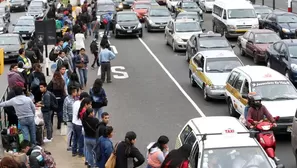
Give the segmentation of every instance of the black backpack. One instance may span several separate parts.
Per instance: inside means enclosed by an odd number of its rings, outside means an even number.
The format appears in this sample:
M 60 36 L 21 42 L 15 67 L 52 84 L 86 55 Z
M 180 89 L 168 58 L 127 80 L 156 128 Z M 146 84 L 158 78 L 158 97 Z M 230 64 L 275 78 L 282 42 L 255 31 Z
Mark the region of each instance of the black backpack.
M 52 93 L 48 91 L 50 96 L 50 106 L 51 110 L 56 111 L 58 110 L 58 102 L 55 95 Z
M 50 61 L 56 61 L 56 60 L 58 56 L 59 55 L 54 53 L 55 47 L 53 48 L 52 49 L 49 54 L 49 57 Z

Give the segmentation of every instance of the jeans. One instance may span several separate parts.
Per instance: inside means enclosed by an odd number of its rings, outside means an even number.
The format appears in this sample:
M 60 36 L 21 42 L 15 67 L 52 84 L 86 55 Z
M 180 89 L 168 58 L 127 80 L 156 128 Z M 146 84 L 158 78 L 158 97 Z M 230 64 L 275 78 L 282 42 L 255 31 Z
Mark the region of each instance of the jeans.
M 99 31 L 93 31 L 93 35 L 94 39 L 97 34 L 98 38 L 97 41 L 99 38 Z
M 96 66 L 95 65 L 96 62 L 98 67 L 100 66 L 98 60 L 98 56 L 99 58 L 98 53 L 99 52 L 95 52 L 94 55 L 94 60 L 92 64 L 92 67 Z
M 101 117 L 102 119 L 101 115 L 103 112 L 103 107 L 99 108 L 95 108 L 93 109 L 95 113 L 95 117 L 96 115 L 97 117 L 101 122 Z M 98 117 L 97 115 L 98 113 Z
M 87 80 L 87 74 L 88 70 L 86 69 L 78 69 L 80 78 L 80 82 L 81 86 L 86 86 Z
M 101 78 L 102 82 L 105 82 L 105 75 L 107 75 L 107 82 L 110 82 L 111 80 L 111 66 L 110 62 L 106 62 L 108 63 L 101 63 Z
M 21 130 L 23 134 L 25 140 L 31 140 L 32 145 L 33 144 L 36 144 L 36 128 L 35 124 L 34 117 L 27 117 L 19 119 L 19 123 L 21 127 Z
M 110 26 L 110 22 L 108 22 L 105 26 L 104 35 L 108 35 L 107 36 L 109 35 Z
M 89 165 L 91 166 L 95 166 L 94 155 L 93 157 L 92 151 L 96 144 L 96 140 L 95 138 L 91 138 L 85 137 L 86 153 L 87 151 L 88 155 L 86 157 L 87 160 Z
M 47 139 L 49 139 L 49 141 L 52 137 L 52 131 L 53 133 L 52 126 L 52 122 L 51 117 L 53 113 L 54 112 L 50 111 L 48 112 L 44 112 L 43 115 L 45 126 L 45 127 L 47 134 Z
M 86 149 L 86 143 L 84 142 L 86 142 L 84 138 L 85 137 L 85 133 L 83 128 L 82 130 L 83 140 L 84 146 L 83 150 L 85 158 L 85 162 L 88 162 L 86 158 L 88 158 L 88 153 Z
M 91 27 L 91 23 L 87 23 L 87 27 L 90 37 L 91 35 L 92 30 Z
M 78 149 L 78 153 L 79 155 L 83 155 L 84 143 L 84 138 L 82 132 L 82 126 L 74 124 L 72 124 L 73 128 L 73 141 L 72 150 L 72 154 L 76 154 L 77 153 L 77 149 Z
M 57 122 L 57 129 L 60 129 L 61 127 L 61 125 L 63 121 L 63 108 L 64 98 L 60 98 L 60 99 L 57 98 L 58 105 L 57 116 L 58 121 Z M 53 125 L 54 116 L 54 113 L 53 111 L 51 118 L 51 121 Z
M 72 122 L 67 122 L 67 148 L 72 146 L 71 143 L 72 145 L 73 133 L 73 129 Z

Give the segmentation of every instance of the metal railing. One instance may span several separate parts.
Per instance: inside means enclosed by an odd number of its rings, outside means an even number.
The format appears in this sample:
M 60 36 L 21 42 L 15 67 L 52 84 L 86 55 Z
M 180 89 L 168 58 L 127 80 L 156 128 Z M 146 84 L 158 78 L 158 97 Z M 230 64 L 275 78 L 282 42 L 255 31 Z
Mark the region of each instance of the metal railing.
M 7 119 L 7 115 L 4 111 L 4 108 L 2 107 L 0 107 L 0 130 L 4 130 L 2 129 L 5 128 L 8 126 Z M 8 92 L 9 92 L 9 88 L 8 87 L 4 90 L 6 91 L 2 94 L 1 101 L 2 102 L 6 101 Z M 3 124 L 4 122 L 4 126 Z

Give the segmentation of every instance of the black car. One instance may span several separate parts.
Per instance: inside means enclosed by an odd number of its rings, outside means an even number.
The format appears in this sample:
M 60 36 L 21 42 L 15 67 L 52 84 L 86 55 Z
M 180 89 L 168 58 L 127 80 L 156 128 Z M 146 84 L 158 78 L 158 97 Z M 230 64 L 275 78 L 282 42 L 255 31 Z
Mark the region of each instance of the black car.
M 16 24 L 13 24 L 14 27 L 13 32 L 13 33 L 18 34 L 20 34 L 21 37 L 25 39 L 29 39 L 33 36 L 35 29 L 35 20 L 33 16 L 21 16 L 18 20 Z
M 295 37 L 297 26 L 297 15 L 287 12 L 283 12 L 277 11 L 279 12 L 274 12 L 269 14 L 260 21 L 260 24 L 262 28 L 274 30 L 282 39 L 296 38 Z
M 145 27 L 146 27 L 148 32 L 155 30 L 159 30 L 164 31 L 167 24 L 171 18 L 171 17 L 170 13 L 166 7 L 150 7 L 147 14 L 145 17 Z
M 19 34 L 4 34 L 0 35 L 0 48 L 3 48 L 4 50 L 4 60 L 7 61 L 15 61 L 19 55 L 18 51 L 20 48 L 24 48 L 25 43 L 23 39 L 22 38 Z
M 0 5 L 0 17 L 2 17 L 5 21 L 10 22 L 10 11 L 8 6 L 6 5 Z
M 292 39 L 288 40 L 282 40 L 274 43 L 267 48 L 266 53 L 266 60 L 267 66 L 279 72 L 289 78 L 292 82 L 292 83 L 297 84 L 297 40 L 295 39 Z
M 261 18 L 261 20 L 269 14 L 273 12 L 273 9 L 267 6 L 261 5 L 253 5 L 254 8 L 257 15 L 260 20 Z
M 137 35 L 140 37 L 144 36 L 143 35 L 142 25 L 139 20 L 137 16 L 134 12 L 130 12 L 128 11 L 126 12 L 118 12 L 115 16 L 113 21 L 115 26 L 114 27 L 113 32 L 116 38 L 120 36 L 131 35 Z
M 10 24 L 3 19 L 5 18 L 0 18 L 0 34 L 7 33 L 8 33 L 9 25 Z
M 186 11 L 189 12 L 196 12 L 197 15 L 201 15 L 200 16 L 203 20 L 203 12 L 197 4 L 196 2 L 188 1 L 179 1 L 175 7 L 174 10 L 175 15 L 176 15 L 177 17 L 178 13 Z
M 123 3 L 123 8 L 126 9 L 130 9 L 133 4 L 135 1 L 136 0 L 124 0 Z
M 216 33 L 214 33 L 210 31 L 210 32 L 207 33 L 197 34 L 192 35 L 190 39 L 187 41 L 186 50 L 186 59 L 189 63 L 189 61 L 197 52 L 208 50 L 228 50 L 233 51 L 233 49 L 235 45 L 231 45 L 225 37 L 220 34 Z
M 10 12 L 19 11 L 26 11 L 28 6 L 28 4 L 27 0 L 11 0 L 10 3 Z
M 108 12 L 111 12 L 112 14 L 112 18 L 113 18 L 115 13 L 117 12 L 116 9 L 116 8 L 113 2 L 111 1 L 109 2 L 98 2 L 97 4 L 97 8 L 96 15 L 98 22 L 99 20 L 102 26 L 103 24 L 103 19 L 104 15 L 108 14 Z M 114 25 L 110 25 L 111 29 L 113 26 Z
M 39 19 L 43 19 L 45 16 L 45 12 L 46 10 L 44 2 L 40 1 L 32 1 L 29 6 L 28 9 L 27 14 L 26 12 L 26 16 L 33 16 L 36 20 Z

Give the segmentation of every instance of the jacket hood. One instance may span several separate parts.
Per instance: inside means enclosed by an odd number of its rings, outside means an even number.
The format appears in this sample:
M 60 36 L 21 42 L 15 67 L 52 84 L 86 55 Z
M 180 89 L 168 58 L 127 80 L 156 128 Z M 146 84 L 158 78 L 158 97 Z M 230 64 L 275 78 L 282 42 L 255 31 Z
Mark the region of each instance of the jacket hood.
M 150 154 L 154 154 L 153 153 L 161 151 L 158 147 L 154 147 L 156 148 L 152 148 L 150 152 Z
M 15 99 L 15 103 L 19 106 L 23 105 L 27 103 L 28 103 L 27 99 L 25 99 L 23 98 L 27 96 L 23 95 L 19 95 L 21 96 L 17 96 Z
M 14 71 L 9 71 L 8 73 L 8 77 L 10 77 L 18 73 Z

